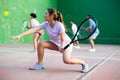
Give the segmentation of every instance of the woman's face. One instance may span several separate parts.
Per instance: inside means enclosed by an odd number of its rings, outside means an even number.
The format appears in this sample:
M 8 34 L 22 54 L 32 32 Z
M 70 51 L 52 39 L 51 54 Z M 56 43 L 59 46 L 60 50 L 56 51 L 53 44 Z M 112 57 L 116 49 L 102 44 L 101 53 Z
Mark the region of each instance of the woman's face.
M 50 19 L 48 11 L 46 11 L 44 17 L 46 21 L 49 21 Z
M 49 14 L 47 10 L 44 16 L 45 20 L 48 21 L 54 20 L 53 19 L 53 15 L 49 15 Z

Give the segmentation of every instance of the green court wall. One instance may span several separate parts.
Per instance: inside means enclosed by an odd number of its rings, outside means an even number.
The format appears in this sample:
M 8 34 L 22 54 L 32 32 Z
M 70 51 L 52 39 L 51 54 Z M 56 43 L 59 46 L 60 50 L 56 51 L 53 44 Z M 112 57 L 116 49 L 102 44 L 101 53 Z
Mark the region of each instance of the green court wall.
M 17 35 L 21 33 L 26 31 L 27 29 L 22 28 L 22 24 L 24 20 L 25 20 L 29 21 L 29 17 L 31 16 L 29 16 L 31 12 L 35 12 L 36 13 L 38 17 L 36 18 L 38 19 L 40 23 L 44 21 L 44 16 L 46 9 L 50 7 L 51 8 L 56 8 L 57 10 L 57 0 L 0 0 L 0 44 L 9 44 L 13 43 L 11 44 L 26 43 L 32 43 L 32 38 L 33 34 L 23 37 L 20 41 L 16 40 L 12 40 L 8 39 L 11 37 L 9 36 Z M 46 31 L 44 35 L 41 39 L 42 40 L 44 40 L 49 39 L 46 33 Z M 3 15 L 4 11 L 8 11 L 10 13 L 8 14 L 10 15 L 6 16 Z
M 19 34 L 27 30 L 27 29 L 22 28 L 22 24 L 23 20 L 28 20 L 29 22 L 29 15 L 32 11 L 33 12 L 37 13 L 38 17 L 37 18 L 41 24 L 44 20 L 44 14 L 47 8 L 51 7 L 54 8 L 58 9 L 63 15 L 65 23 L 68 29 L 70 30 L 71 28 L 70 20 L 75 20 L 77 25 L 79 25 L 82 20 L 89 14 L 90 14 L 97 18 L 99 24 L 98 28 L 99 26 L 100 33 L 98 37 L 96 38 L 95 43 L 102 44 L 120 44 L 120 24 L 119 26 L 120 18 L 120 0 L 0 0 L 0 44 L 5 44 L 28 43 L 32 43 L 32 34 L 28 36 L 24 37 L 19 41 L 15 40 L 10 40 L 9 37 L 15 35 Z M 46 33 L 46 30 L 45 33 L 41 40 L 45 40 L 49 39 L 49 38 Z M 6 17 L 2 15 L 4 11 L 8 11 L 9 12 L 9 16 Z M 81 43 L 89 43 L 88 40 L 84 40 L 86 41 L 82 41 Z M 72 37 L 71 33 L 68 33 L 70 37 Z
M 67 26 L 67 29 L 71 29 L 70 19 L 71 20 L 75 20 L 77 25 L 79 25 L 82 20 L 89 14 L 93 15 L 96 19 L 97 18 L 99 24 L 98 28 L 99 26 L 100 33 L 98 37 L 96 38 L 95 43 L 104 44 L 120 44 L 120 0 L 58 0 L 58 8 L 63 14 L 65 22 Z M 88 43 L 88 40 L 80 42 L 82 43 L 84 42 L 87 43 Z

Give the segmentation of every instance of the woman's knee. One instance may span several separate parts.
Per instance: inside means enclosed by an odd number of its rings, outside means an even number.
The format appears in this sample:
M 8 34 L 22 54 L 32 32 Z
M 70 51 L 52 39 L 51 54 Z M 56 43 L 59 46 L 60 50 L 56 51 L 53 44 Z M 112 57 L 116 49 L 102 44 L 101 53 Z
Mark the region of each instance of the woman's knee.
M 62 61 L 66 64 L 71 64 L 71 60 L 69 59 L 65 60 Z
M 43 42 L 39 42 L 38 44 L 38 48 L 43 47 L 44 47 L 44 43 Z

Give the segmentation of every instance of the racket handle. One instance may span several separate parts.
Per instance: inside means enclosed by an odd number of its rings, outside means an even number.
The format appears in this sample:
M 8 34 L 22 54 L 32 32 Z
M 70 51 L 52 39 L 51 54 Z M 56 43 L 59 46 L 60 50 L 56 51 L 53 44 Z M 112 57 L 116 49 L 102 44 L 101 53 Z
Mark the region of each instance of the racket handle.
M 64 48 L 65 49 L 67 49 L 70 45 L 71 44 L 67 44 Z

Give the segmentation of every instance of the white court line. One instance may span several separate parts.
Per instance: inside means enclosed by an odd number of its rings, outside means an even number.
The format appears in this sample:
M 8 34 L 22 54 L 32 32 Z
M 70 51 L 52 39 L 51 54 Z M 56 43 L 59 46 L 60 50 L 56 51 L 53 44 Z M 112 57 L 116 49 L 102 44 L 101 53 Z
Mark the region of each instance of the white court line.
M 73 55 L 73 57 L 85 58 L 92 59 L 100 59 L 100 61 L 86 73 L 84 75 L 76 77 L 76 79 L 74 80 L 85 80 L 91 73 L 92 75 L 92 71 L 93 73 L 96 69 L 109 60 L 115 60 L 120 61 L 120 59 L 110 58 L 116 54 L 116 51 L 117 53 L 119 49 L 118 49 L 110 52 L 109 53 L 106 57 L 102 58 L 104 57 L 92 57 L 84 56 L 80 56 L 76 55 L 78 56 Z M 8 49 L 4 50 L 0 50 L 1 53 L 1 51 L 6 52 L 12 52 L 16 53 L 14 52 L 21 53 L 27 53 L 28 54 L 27 50 L 26 52 L 19 51 L 15 50 L 17 51 L 11 50 L 6 50 Z M 55 56 L 62 56 L 62 54 L 54 54 L 53 52 L 53 54 L 49 52 L 45 52 L 48 54 L 45 56 L 52 56 L 50 55 Z
M 21 51 L 17 50 L 0 50 L 0 55 L 1 54 L 3 54 L 1 52 L 12 52 L 23 53 L 27 52 L 27 49 L 26 51 L 22 51 L 21 49 Z
M 14 54 L 15 53 L 22 53 L 33 54 L 29 52 L 31 51 L 28 51 L 28 49 L 24 49 L 24 51 L 20 49 L 18 50 L 13 50 L 15 49 L 10 50 L 4 49 L 6 50 L 0 50 L 0 54 L 5 54 L 3 53 L 5 52 L 10 52 Z M 81 58 L 95 59 L 99 59 L 102 60 L 106 58 L 104 57 L 98 57 L 84 56 L 80 56 L 82 55 L 78 56 L 79 55 L 75 56 L 77 55 L 72 55 L 72 57 Z M 62 56 L 62 54 L 61 53 L 57 54 L 52 53 L 54 54 L 47 52 L 45 52 L 45 56 L 52 56 L 50 55 L 55 56 Z M 120 59 L 118 58 L 109 58 L 109 60 L 111 60 L 120 61 Z M 9 47 L 8 49 L 10 49 Z M 19 50 L 20 50 L 20 51 L 19 52 Z M 1 53 L 1 52 L 2 52 L 2 53 Z
M 115 55 L 116 52 L 119 51 L 119 49 L 116 50 L 114 50 L 115 52 L 111 52 L 110 54 L 108 54 L 108 56 L 105 57 L 104 59 L 97 63 L 94 67 L 92 67 L 88 72 L 83 75 L 83 76 L 80 76 L 74 80 L 84 80 L 87 79 L 87 77 L 99 67 L 103 64 L 108 61 L 112 56 Z M 112 53 L 112 54 L 111 54 Z
M 3 50 L 15 50 L 13 51 L 22 50 L 31 50 L 31 48 L 27 49 L 22 48 L 24 49 L 18 48 L 1 48 L 0 51 Z

